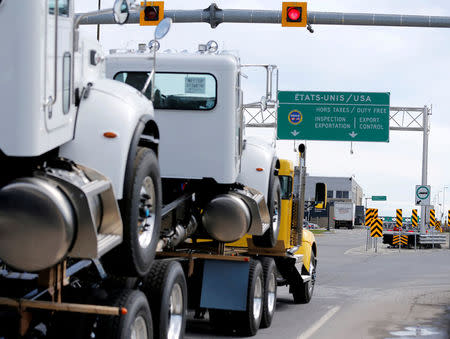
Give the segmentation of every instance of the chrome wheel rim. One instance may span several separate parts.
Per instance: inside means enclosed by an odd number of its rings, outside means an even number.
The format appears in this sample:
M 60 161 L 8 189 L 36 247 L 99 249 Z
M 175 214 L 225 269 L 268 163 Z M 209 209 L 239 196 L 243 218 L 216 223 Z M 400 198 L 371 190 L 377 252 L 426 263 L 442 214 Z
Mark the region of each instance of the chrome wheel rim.
M 183 294 L 181 286 L 178 283 L 173 286 L 170 296 L 169 313 L 169 323 L 168 334 L 167 339 L 176 339 L 180 338 L 182 329 L 183 317 Z
M 275 235 L 278 229 L 279 215 L 279 201 L 280 200 L 276 199 L 274 201 L 273 211 L 272 222 L 272 230 Z M 278 199 L 278 196 L 277 197 Z
M 148 338 L 147 333 L 147 326 L 145 321 L 143 317 L 142 316 L 138 316 L 135 320 L 131 328 L 131 339 L 146 339 Z
M 262 281 L 260 276 L 256 277 L 255 287 L 253 301 L 253 314 L 254 320 L 258 320 L 259 319 L 261 315 L 262 305 L 262 300 L 263 288 Z
M 155 205 L 156 199 L 155 186 L 153 180 L 148 176 L 144 178 L 143 183 L 140 190 L 140 195 L 139 216 L 138 220 L 139 244 L 141 248 L 147 248 L 150 244 L 152 240 L 156 217 L 155 218 L 156 203 Z
M 311 261 L 310 264 L 311 280 L 309 282 L 308 291 L 311 296 L 312 294 L 315 282 L 315 265 L 314 261 Z
M 274 273 L 273 272 L 270 276 L 268 283 L 268 299 L 267 303 L 268 311 L 271 315 L 274 312 L 276 300 L 276 278 Z

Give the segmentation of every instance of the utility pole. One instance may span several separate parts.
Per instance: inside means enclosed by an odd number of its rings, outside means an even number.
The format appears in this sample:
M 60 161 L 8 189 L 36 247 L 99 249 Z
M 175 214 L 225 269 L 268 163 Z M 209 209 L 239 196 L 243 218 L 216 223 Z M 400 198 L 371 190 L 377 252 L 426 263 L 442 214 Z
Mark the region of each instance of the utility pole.
M 100 24 L 98 24 L 97 27 L 97 41 L 100 41 Z M 101 0 L 98 0 L 98 9 L 100 12 L 101 6 Z
M 429 110 L 427 106 L 424 106 L 422 114 L 423 118 L 422 126 L 423 128 L 423 140 L 422 163 L 422 185 L 425 186 L 427 185 L 428 161 L 428 144 L 429 128 L 429 124 L 428 120 Z M 421 212 L 420 231 L 421 235 L 426 233 L 425 226 L 427 206 L 421 206 Z
M 306 147 L 304 144 L 300 144 L 298 148 L 299 156 L 299 165 L 301 182 L 300 183 L 300 204 L 299 223 L 300 221 L 303 226 L 303 222 L 305 213 L 305 190 L 306 184 L 305 186 L 306 176 L 306 167 L 305 163 L 306 159 Z

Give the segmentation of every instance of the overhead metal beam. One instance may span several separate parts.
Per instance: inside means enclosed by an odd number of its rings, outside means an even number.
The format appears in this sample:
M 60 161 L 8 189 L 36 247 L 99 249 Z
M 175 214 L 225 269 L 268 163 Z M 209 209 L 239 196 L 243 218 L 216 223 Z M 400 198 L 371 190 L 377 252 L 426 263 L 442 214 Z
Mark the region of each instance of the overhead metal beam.
M 385 14 L 353 13 L 325 12 L 309 11 L 308 14 L 308 23 L 312 25 L 347 25 L 370 26 L 422 27 L 435 28 L 450 28 L 450 17 L 440 16 L 405 15 Z M 222 23 L 252 23 L 281 24 L 281 10 L 259 10 L 237 9 L 221 9 L 215 4 L 211 4 L 208 8 L 204 9 L 188 10 L 165 10 L 165 17 L 172 18 L 174 23 L 209 23 L 213 29 Z M 115 24 L 112 15 L 104 14 L 93 17 L 86 18 L 81 21 L 82 25 Z M 133 24 L 139 23 L 139 12 L 131 12 L 128 23 Z

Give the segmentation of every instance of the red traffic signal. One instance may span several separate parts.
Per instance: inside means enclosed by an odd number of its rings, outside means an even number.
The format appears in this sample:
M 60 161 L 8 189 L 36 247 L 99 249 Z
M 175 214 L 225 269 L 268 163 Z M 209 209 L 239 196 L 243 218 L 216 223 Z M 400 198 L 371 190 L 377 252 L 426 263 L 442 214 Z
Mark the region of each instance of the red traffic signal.
M 307 27 L 307 2 L 283 2 L 282 7 L 282 27 Z
M 146 6 L 144 10 L 144 21 L 157 21 L 159 17 L 159 10 L 160 12 L 159 6 Z
M 147 4 L 152 4 L 144 7 L 145 3 L 141 1 L 141 5 L 143 8 L 140 13 L 140 26 L 156 26 L 164 17 L 164 1 L 147 1 Z
M 290 22 L 295 22 L 299 20 L 299 19 L 301 20 L 302 7 L 288 7 L 287 10 L 287 21 Z

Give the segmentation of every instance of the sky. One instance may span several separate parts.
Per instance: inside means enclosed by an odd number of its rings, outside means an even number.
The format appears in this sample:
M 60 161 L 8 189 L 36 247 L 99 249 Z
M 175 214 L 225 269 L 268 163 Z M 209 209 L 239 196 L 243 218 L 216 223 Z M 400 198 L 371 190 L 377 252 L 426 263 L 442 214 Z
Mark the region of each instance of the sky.
M 303 28 L 284 28 L 275 24 L 221 24 L 215 29 L 204 23 L 192 24 L 175 24 L 161 43 L 161 50 L 169 49 L 195 51 L 199 43 L 216 40 L 220 48 L 237 51 L 243 63 L 265 63 L 276 64 L 280 70 L 279 89 L 297 91 L 328 91 L 391 92 L 391 106 L 422 107 L 426 105 L 432 109 L 429 149 L 428 183 L 432 186 L 431 197 L 439 215 L 442 207 L 445 191 L 445 210 L 450 209 L 450 97 L 449 93 L 450 71 L 450 29 L 426 28 L 343 26 L 314 25 L 313 35 Z M 308 173 L 315 176 L 353 176 L 363 189 L 365 196 L 386 195 L 388 200 L 384 202 L 368 202 L 368 207 L 379 208 L 379 215 L 394 216 L 396 208 L 402 208 L 404 216 L 409 216 L 414 205 L 415 185 L 421 184 L 422 150 L 422 133 L 390 131 L 390 143 L 352 143 L 353 155 L 350 142 L 307 141 L 306 165 Z M 308 11 L 360 13 L 372 13 L 450 16 L 450 3 L 446 0 L 379 0 L 375 2 L 366 0 L 309 0 Z M 110 25 L 102 28 L 101 43 L 106 51 L 113 48 L 136 48 L 138 42 L 147 42 L 152 39 L 154 28 L 135 25 Z M 281 9 L 281 1 L 265 0 L 214 0 L 220 8 L 239 9 Z M 264 91 L 259 76 L 255 75 L 244 82 L 244 101 L 253 101 L 260 98 Z M 206 9 L 212 1 L 166 0 L 165 9 Z M 297 160 L 293 141 L 277 141 L 278 157 Z M 75 0 L 75 10 L 81 12 L 96 9 L 97 0 Z M 83 31 L 95 38 L 95 29 L 83 27 Z M 113 0 L 102 0 L 102 8 L 111 7 Z M 260 134 L 271 136 L 273 131 L 258 130 Z

